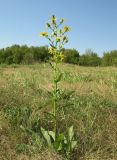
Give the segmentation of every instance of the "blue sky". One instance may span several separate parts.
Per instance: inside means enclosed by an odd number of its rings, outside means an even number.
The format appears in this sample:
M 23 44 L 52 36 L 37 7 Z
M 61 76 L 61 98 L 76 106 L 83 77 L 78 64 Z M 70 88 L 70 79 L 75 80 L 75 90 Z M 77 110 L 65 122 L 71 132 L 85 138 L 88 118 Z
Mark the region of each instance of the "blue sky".
M 101 56 L 104 51 L 112 50 L 117 48 L 117 0 L 0 0 L 0 48 L 1 48 L 15 44 L 24 44 L 38 46 L 49 44 L 46 40 L 39 37 L 39 33 L 45 29 L 45 24 L 53 13 L 59 18 L 62 17 L 66 19 L 66 24 L 71 27 L 71 31 L 69 34 L 69 42 L 66 46 L 66 48 L 74 48 L 78 50 L 81 54 L 84 53 L 86 49 L 91 48 Z

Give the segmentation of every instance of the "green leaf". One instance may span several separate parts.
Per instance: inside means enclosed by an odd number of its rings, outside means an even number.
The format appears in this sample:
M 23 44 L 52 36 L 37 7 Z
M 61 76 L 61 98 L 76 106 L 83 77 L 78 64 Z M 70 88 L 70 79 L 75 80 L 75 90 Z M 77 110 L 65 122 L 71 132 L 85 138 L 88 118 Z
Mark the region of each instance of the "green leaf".
M 55 80 L 56 83 L 60 81 L 62 77 L 63 74 L 61 72 Z
M 55 141 L 54 143 L 54 147 L 57 151 L 61 151 L 62 149 L 62 143 L 58 141 Z
M 64 135 L 63 134 L 59 134 L 54 143 L 54 147 L 57 151 L 61 151 L 63 146 L 62 144 L 64 141 Z
M 52 147 L 50 135 L 49 135 L 48 131 L 47 131 L 43 128 L 41 126 L 41 132 L 47 143 L 49 147 Z
M 71 144 L 71 149 L 73 150 L 77 144 L 77 141 L 72 141 Z
M 74 134 L 73 126 L 72 126 L 68 128 L 68 137 L 69 141 L 72 141 Z
M 23 132 L 24 131 L 26 130 L 24 126 L 20 125 L 20 130 L 21 128 Z
M 54 68 L 55 70 L 55 67 L 51 62 L 49 63 L 53 70 Z
M 55 132 L 51 131 L 48 131 L 49 134 L 53 139 L 55 142 Z
M 20 129 L 22 129 L 22 131 L 27 132 L 29 134 L 33 134 L 33 131 L 30 129 L 21 125 L 20 124 Z
M 50 43 L 50 46 L 53 48 L 57 48 L 55 46 Z
M 62 141 L 66 138 L 65 137 L 64 134 L 59 134 L 59 135 L 58 139 Z

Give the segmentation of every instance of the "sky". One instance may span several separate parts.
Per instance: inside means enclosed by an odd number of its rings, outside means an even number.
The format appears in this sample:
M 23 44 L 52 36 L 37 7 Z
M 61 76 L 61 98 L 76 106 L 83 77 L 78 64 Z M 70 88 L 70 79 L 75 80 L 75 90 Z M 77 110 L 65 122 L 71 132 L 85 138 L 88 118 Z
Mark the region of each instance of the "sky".
M 74 48 L 78 50 L 81 54 L 85 53 L 85 50 L 90 48 L 100 56 L 102 56 L 103 52 L 112 50 L 117 49 L 117 0 L 0 0 L 0 48 L 8 47 L 14 44 L 18 44 L 22 45 L 25 44 L 29 46 L 39 46 L 48 45 L 48 41 L 40 37 L 39 33 L 46 30 L 45 24 L 53 14 L 58 18 L 65 18 L 65 25 L 70 26 L 71 30 L 69 34 L 69 43 L 64 48 Z

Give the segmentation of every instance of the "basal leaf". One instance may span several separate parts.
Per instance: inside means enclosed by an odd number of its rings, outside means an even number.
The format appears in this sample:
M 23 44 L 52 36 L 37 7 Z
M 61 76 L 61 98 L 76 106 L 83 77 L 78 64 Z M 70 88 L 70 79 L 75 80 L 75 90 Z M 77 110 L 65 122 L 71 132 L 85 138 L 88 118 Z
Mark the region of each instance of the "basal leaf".
M 47 143 L 50 148 L 52 146 L 51 141 L 50 135 L 49 135 L 48 131 L 47 131 L 43 128 L 41 126 L 41 132 Z
M 74 134 L 73 126 L 72 126 L 68 128 L 68 137 L 69 141 L 72 141 Z

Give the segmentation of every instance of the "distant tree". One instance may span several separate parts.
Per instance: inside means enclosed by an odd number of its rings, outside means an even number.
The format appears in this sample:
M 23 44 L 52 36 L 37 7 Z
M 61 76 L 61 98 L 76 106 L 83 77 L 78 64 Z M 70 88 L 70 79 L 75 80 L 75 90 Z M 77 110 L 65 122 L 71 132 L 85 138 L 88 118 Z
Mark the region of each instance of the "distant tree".
M 101 58 L 97 55 L 98 54 L 94 52 L 90 49 L 86 50 L 85 54 L 80 56 L 79 61 L 79 65 L 84 66 L 99 66 L 101 63 Z
M 102 64 L 105 66 L 117 66 L 117 50 L 113 50 L 109 52 L 104 52 L 102 59 Z
M 23 56 L 22 63 L 25 64 L 32 64 L 34 60 L 33 57 L 33 55 L 31 51 L 30 47 L 26 46 L 28 45 L 24 45 L 20 47 L 21 49 L 21 54 L 23 54 Z
M 0 64 L 3 63 L 5 63 L 5 58 L 4 53 L 4 49 L 0 49 Z
M 63 53 L 64 52 L 65 59 L 64 57 L 64 62 L 69 63 L 78 64 L 79 60 L 79 56 L 80 58 L 79 53 L 77 50 L 73 49 L 64 49 Z
M 10 64 L 14 63 L 13 62 L 13 51 L 11 47 L 7 47 L 4 51 L 4 57 L 5 63 Z
M 48 52 L 48 46 L 33 47 L 29 47 L 26 45 L 21 45 L 23 46 L 17 45 L 11 45 L 13 46 L 1 49 L 0 50 L 0 64 L 2 63 L 11 64 L 15 63 L 16 64 L 28 64 L 40 62 L 44 62 L 50 59 L 50 55 Z M 67 63 L 78 64 L 82 66 L 97 66 L 101 65 L 106 66 L 117 66 L 117 50 L 113 50 L 108 52 L 104 52 L 103 57 L 101 58 L 91 49 L 86 50 L 84 54 L 80 56 L 78 51 L 74 49 L 62 49 L 62 51 L 64 55 L 64 62 Z
M 13 58 L 13 63 L 18 64 L 22 63 L 23 57 L 24 56 L 20 46 L 18 45 L 13 45 L 13 47 L 12 45 L 10 49 L 12 50 Z
M 102 65 L 105 66 L 111 66 L 111 65 L 112 61 L 111 63 L 110 53 L 108 52 L 104 52 L 102 59 Z
M 40 47 L 31 47 L 31 51 L 33 55 L 35 63 L 36 62 L 41 62 L 45 61 L 49 59 L 48 48 L 47 46 L 42 46 Z

